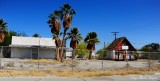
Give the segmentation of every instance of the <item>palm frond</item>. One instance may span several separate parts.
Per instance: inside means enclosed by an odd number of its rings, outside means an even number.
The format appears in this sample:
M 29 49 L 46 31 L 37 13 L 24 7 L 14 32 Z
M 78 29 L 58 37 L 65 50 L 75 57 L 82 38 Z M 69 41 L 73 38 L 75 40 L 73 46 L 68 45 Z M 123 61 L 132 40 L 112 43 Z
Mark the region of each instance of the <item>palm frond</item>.
M 0 19 L 0 27 L 3 32 L 6 33 L 8 32 L 7 25 L 7 23 L 2 19 Z
M 76 15 L 76 13 L 74 9 L 71 9 L 70 11 L 70 15 Z
M 70 47 L 74 48 L 73 49 L 78 47 L 79 40 L 80 41 L 83 39 L 81 35 L 80 33 L 79 35 L 79 31 L 77 27 L 73 27 L 73 29 L 72 27 L 69 33 L 67 33 L 67 37 L 65 38 L 70 39 L 71 39 L 70 43 Z
M 72 27 L 74 28 L 71 28 L 70 32 L 75 35 L 77 35 L 79 33 L 79 29 L 76 27 Z
M 90 38 L 88 33 L 86 37 L 84 40 L 84 42 L 86 42 L 87 44 L 87 42 Z
M 95 50 L 95 44 L 96 44 L 100 43 L 99 39 L 97 37 L 97 33 L 95 32 L 89 32 L 84 40 L 85 43 L 87 43 L 87 49 L 90 50 Z
M 78 41 L 79 41 L 83 40 L 82 36 L 77 34 L 75 37 L 76 37 Z
M 61 13 L 66 14 L 68 14 L 72 16 L 72 15 L 76 15 L 76 13 L 74 9 L 68 4 L 64 4 L 64 5 L 60 7 L 61 11 L 60 9 Z

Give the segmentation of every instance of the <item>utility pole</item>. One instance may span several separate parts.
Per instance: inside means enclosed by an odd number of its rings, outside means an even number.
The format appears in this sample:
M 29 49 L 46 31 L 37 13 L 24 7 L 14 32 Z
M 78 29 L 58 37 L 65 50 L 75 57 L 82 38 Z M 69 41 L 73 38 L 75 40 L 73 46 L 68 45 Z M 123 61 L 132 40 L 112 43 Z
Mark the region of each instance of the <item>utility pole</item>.
M 113 34 L 115 37 L 116 40 L 116 37 L 119 32 L 112 32 L 110 33 L 114 33 Z
M 160 51 L 160 44 L 159 42 L 159 46 L 158 50 Z
M 39 53 L 40 49 L 40 36 L 39 38 L 39 42 L 38 53 L 38 70 L 39 68 L 39 57 L 40 51 Z

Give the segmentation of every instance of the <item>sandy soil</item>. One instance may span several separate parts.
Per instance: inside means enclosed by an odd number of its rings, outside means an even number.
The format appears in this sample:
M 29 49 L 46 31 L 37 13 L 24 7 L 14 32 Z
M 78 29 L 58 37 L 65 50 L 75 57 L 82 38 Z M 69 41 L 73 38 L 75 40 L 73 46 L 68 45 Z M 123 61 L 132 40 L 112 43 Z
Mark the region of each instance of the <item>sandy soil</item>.
M 102 60 L 75 60 L 73 61 L 73 65 L 72 64 L 72 60 L 69 58 L 64 61 L 64 63 L 58 62 L 57 62 L 54 60 L 51 63 L 46 60 L 44 61 L 46 62 L 41 62 L 41 61 L 40 59 L 39 64 L 38 64 L 38 60 L 34 60 L 34 62 L 29 59 L 18 59 L 14 58 L 14 59 L 7 58 L 3 58 L 2 60 L 1 58 L 1 67 L 4 69 L 13 69 L 22 70 L 20 69 L 25 70 L 31 70 L 38 69 L 38 65 L 39 65 L 40 70 L 42 68 L 54 68 L 60 70 L 67 70 L 72 69 L 72 66 L 74 70 L 75 69 L 80 70 L 91 69 L 89 68 L 96 69 L 102 69 L 102 64 L 103 64 L 103 68 L 122 68 L 127 66 L 132 67 L 148 67 L 149 63 L 148 64 L 148 60 L 144 60 L 130 61 L 127 63 L 129 64 L 128 66 L 126 61 L 119 61 L 103 60 L 103 63 L 102 61 Z M 160 64 L 160 62 L 156 61 L 154 61 L 150 63 L 152 64 L 150 65 L 153 65 Z M 51 61 L 53 60 L 49 60 L 50 61 Z

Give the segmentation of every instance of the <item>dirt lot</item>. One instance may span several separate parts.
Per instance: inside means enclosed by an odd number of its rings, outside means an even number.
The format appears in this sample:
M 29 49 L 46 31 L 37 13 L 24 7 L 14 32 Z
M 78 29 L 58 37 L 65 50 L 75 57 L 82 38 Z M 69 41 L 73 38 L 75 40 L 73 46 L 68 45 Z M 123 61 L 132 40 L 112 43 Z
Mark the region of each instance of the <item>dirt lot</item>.
M 159 67 L 160 69 L 160 63 L 158 60 L 150 61 L 150 63 L 146 60 L 129 61 L 127 65 L 127 62 L 125 61 L 116 61 L 104 60 L 103 63 L 103 70 L 102 67 L 102 60 L 74 60 L 73 65 L 72 64 L 72 60 L 70 59 L 66 59 L 63 63 L 53 60 L 40 59 L 38 63 L 38 60 L 26 59 L 10 59 L 4 58 L 2 59 L 1 60 L 1 65 L 0 76 L 39 76 L 53 76 L 72 77 L 85 77 L 100 76 L 104 76 L 119 75 L 138 74 L 152 74 L 156 72 L 160 72 Z M 152 67 L 149 67 L 149 63 L 150 65 Z M 39 64 L 39 68 L 38 66 Z
M 103 65 L 104 70 L 106 68 L 121 68 L 129 66 L 130 67 L 138 67 L 136 68 L 144 67 L 148 67 L 149 65 L 148 60 L 144 60 L 130 61 L 127 63 L 129 64 L 128 66 L 126 61 L 115 61 L 107 60 L 103 60 L 103 63 L 102 60 L 74 60 L 73 62 L 73 66 L 72 64 L 72 60 L 69 58 L 64 61 L 64 63 L 63 63 L 53 60 L 49 59 L 51 60 L 41 59 L 40 59 L 38 64 L 38 62 L 38 60 L 26 59 L 14 59 L 4 58 L 0 61 L 2 61 L 1 64 L 4 69 L 16 69 L 21 70 L 19 69 L 31 70 L 38 69 L 38 65 L 39 65 L 40 70 L 42 68 L 52 68 L 65 70 L 69 70 L 73 67 L 75 67 L 73 68 L 77 70 L 92 69 L 90 68 L 95 69 L 101 69 L 102 67 L 102 63 Z M 159 62 L 155 60 L 156 61 L 150 61 L 150 64 L 153 65 L 160 64 L 160 62 Z

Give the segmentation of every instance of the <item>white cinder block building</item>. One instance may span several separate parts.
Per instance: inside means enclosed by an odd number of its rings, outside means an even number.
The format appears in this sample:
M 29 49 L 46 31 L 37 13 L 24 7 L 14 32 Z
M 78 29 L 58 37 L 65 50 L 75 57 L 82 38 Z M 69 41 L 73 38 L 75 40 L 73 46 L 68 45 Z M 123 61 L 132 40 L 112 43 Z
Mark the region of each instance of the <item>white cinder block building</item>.
M 51 38 L 46 38 L 30 37 L 24 37 L 12 36 L 12 42 L 10 46 L 11 48 L 11 58 L 35 58 L 35 59 L 39 57 L 39 58 L 46 59 L 55 59 L 55 52 L 56 54 L 55 50 L 56 46 L 55 45 L 55 40 L 54 40 Z

